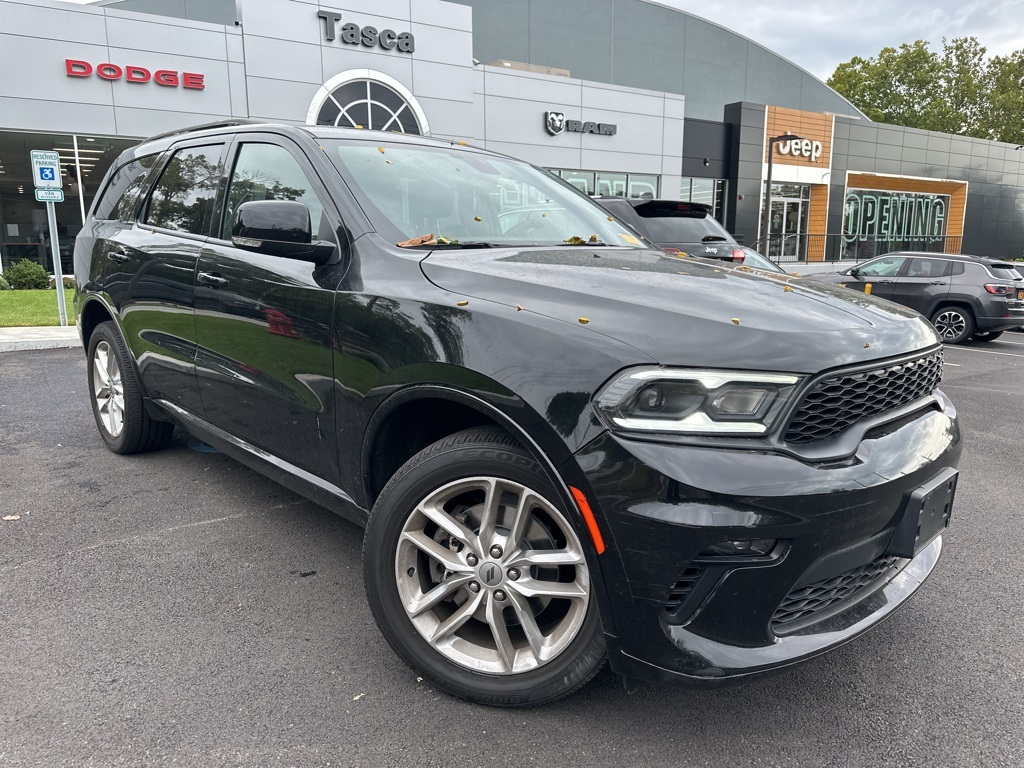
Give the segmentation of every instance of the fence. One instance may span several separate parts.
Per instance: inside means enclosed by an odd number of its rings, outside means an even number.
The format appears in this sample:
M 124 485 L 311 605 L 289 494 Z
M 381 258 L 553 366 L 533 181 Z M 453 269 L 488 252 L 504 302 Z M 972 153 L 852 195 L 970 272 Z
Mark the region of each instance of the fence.
M 840 261 L 861 261 L 894 251 L 935 252 L 956 254 L 961 252 L 962 237 L 867 238 L 838 234 L 810 235 L 771 234 L 768 238 L 767 243 L 756 249 L 773 261 L 780 263 L 833 262 Z

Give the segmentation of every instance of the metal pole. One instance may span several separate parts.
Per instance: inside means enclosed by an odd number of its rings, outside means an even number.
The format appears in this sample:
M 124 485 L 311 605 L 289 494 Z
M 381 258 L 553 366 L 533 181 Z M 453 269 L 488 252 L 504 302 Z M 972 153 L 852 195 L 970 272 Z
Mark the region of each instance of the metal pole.
M 68 324 L 64 290 L 62 268 L 60 260 L 59 244 L 57 233 L 57 225 L 54 202 L 46 202 L 51 245 L 51 253 L 54 265 L 55 285 L 57 292 L 59 317 L 61 326 L 67 326 Z
M 769 228 L 771 212 L 772 192 L 773 156 L 774 146 L 776 142 L 774 138 L 769 140 L 768 155 L 768 161 L 765 198 L 765 207 L 763 215 L 762 230 L 764 241 L 764 250 L 758 249 L 761 254 L 770 259 L 769 252 L 769 247 L 770 239 Z

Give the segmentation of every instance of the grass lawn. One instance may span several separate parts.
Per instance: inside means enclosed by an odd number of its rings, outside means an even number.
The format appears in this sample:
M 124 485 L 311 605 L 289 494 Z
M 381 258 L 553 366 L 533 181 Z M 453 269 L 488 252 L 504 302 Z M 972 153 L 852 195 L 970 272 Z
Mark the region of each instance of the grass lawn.
M 60 326 L 57 295 L 54 290 L 8 290 L 0 292 L 0 327 L 31 326 Z M 69 325 L 74 325 L 73 298 L 73 290 L 65 290 L 67 315 Z

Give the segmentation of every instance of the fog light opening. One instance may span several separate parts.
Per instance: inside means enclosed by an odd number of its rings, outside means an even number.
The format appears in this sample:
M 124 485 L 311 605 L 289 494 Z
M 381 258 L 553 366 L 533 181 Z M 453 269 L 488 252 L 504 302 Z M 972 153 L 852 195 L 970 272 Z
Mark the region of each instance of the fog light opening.
M 704 554 L 710 554 L 728 556 L 761 556 L 770 554 L 775 547 L 778 540 L 774 539 L 758 539 L 754 540 L 735 540 L 719 542 L 707 548 Z

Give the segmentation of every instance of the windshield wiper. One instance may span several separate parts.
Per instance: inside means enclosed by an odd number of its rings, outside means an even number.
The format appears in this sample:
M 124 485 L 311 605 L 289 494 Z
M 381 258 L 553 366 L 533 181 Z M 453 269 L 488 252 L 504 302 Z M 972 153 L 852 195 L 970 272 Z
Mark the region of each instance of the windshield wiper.
M 719 235 L 707 235 L 702 238 L 701 242 L 727 242 L 727 238 Z

